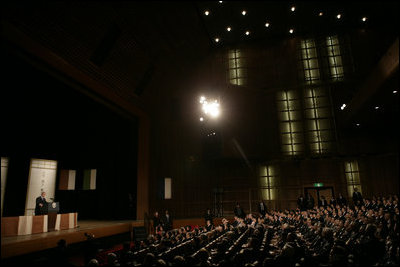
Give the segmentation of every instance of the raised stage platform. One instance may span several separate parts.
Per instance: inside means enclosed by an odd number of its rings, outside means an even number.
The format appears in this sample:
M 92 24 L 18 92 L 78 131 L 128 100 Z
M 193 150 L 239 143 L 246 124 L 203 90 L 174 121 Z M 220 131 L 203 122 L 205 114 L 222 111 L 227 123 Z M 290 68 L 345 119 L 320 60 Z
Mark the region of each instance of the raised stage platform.
M 81 242 L 87 240 L 85 233 L 94 235 L 94 238 L 98 238 L 111 236 L 132 231 L 133 227 L 144 227 L 144 221 L 105 221 L 83 220 L 78 222 L 78 228 L 57 231 L 34 234 L 18 236 L 4 237 L 1 238 L 1 258 L 3 259 L 35 252 L 56 247 L 59 240 L 62 239 L 66 240 L 67 244 L 71 244 Z

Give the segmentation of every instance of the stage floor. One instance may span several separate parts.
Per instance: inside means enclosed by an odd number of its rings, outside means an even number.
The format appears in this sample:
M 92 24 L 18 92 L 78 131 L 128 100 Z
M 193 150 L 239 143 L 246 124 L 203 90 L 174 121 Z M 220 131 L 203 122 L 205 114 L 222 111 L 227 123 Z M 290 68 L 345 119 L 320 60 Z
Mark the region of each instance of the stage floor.
M 5 237 L 1 237 L 1 257 L 2 259 L 35 252 L 56 247 L 59 240 L 64 239 L 69 244 L 86 241 L 85 233 L 92 234 L 96 238 L 104 237 L 133 231 L 133 227 L 144 227 L 144 221 L 134 221 L 130 220 L 118 221 L 105 221 L 83 220 L 78 222 L 78 227 L 73 229 L 64 230 L 35 234 L 21 236 Z

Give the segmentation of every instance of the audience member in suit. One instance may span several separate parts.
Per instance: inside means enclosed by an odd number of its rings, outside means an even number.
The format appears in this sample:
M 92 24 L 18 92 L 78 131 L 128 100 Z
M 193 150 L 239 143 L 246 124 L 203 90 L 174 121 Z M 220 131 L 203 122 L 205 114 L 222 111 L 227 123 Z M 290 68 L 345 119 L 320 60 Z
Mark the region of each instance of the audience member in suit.
M 337 199 L 337 204 L 341 206 L 342 207 L 347 205 L 347 201 L 346 198 L 343 197 L 341 193 L 339 193 L 339 195 Z
M 210 231 L 214 229 L 214 227 L 210 220 L 207 220 L 206 222 L 206 226 L 205 227 L 207 231 Z
M 321 196 L 318 202 L 318 207 L 325 207 L 323 208 L 327 207 L 328 204 L 327 201 L 324 196 Z
M 47 214 L 48 206 L 47 207 L 47 202 L 45 198 L 46 194 L 47 193 L 43 191 L 40 196 L 36 198 L 35 215 L 40 215 Z
M 306 198 L 306 208 L 309 209 L 313 209 L 314 207 L 314 199 L 307 191 Z
M 159 215 L 158 211 L 155 211 L 153 218 L 153 228 L 154 234 L 157 230 L 156 231 L 157 227 L 161 225 L 161 219 Z
M 263 200 L 260 200 L 259 204 L 258 205 L 258 210 L 262 217 L 264 217 L 267 212 L 267 208 L 266 205 Z
M 329 205 L 333 205 L 334 208 L 337 204 L 337 202 L 334 196 L 332 194 L 330 201 L 329 200 Z
M 234 212 L 235 216 L 236 216 L 240 218 L 244 219 L 246 215 L 244 211 L 240 205 L 241 204 L 237 203 L 234 209 Z
M 363 199 L 363 198 L 360 192 L 358 192 L 358 188 L 356 187 L 354 188 L 353 197 L 353 201 L 354 205 L 358 206 L 362 205 Z
M 297 200 L 297 204 L 298 208 L 302 211 L 306 210 L 306 201 L 304 197 L 302 196 L 304 195 L 300 195 L 298 199 Z
M 168 231 L 172 229 L 172 217 L 167 209 L 166 211 L 165 209 L 165 215 L 163 216 L 162 223 L 164 227 L 165 231 Z
M 204 216 L 205 222 L 206 224 L 208 220 L 209 222 L 210 220 L 211 224 L 214 224 L 213 221 L 214 216 L 213 215 L 211 212 L 211 211 L 208 207 Z

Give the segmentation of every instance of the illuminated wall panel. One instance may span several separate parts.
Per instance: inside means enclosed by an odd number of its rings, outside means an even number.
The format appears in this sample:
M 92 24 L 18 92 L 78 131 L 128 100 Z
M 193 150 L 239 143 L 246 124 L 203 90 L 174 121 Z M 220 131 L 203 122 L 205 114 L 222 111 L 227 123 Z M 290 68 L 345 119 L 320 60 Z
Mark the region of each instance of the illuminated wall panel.
M 301 50 L 300 55 L 304 70 L 304 78 L 306 83 L 309 84 L 314 84 L 320 81 L 320 73 L 318 59 L 317 51 L 315 43 L 316 42 L 312 39 L 308 39 L 306 40 L 302 40 L 301 43 L 300 48 Z
M 240 50 L 236 49 L 228 51 L 228 65 L 229 81 L 231 84 L 238 85 L 245 85 L 246 83 L 247 74 L 247 70 L 245 67 L 245 61 L 242 54 L 243 54 Z
M 300 100 L 298 99 L 298 95 L 296 91 L 292 90 L 290 91 L 284 91 L 278 92 L 277 97 L 278 117 L 280 122 L 280 126 L 282 151 L 284 155 L 297 155 L 302 154 L 304 150 L 303 131 L 301 119 L 301 111 Z
M 267 165 L 269 166 L 261 166 L 260 169 L 260 185 L 261 195 L 263 200 L 275 200 L 277 197 L 277 189 L 276 191 L 278 175 L 276 167 L 271 165 Z
M 330 78 L 335 81 L 338 81 L 343 80 L 344 76 L 342 57 L 341 53 L 340 48 L 339 40 L 337 36 L 330 36 L 326 38 L 326 43 L 327 49 L 328 59 L 330 74 Z
M 4 157 L 1 157 L 1 215 L 3 211 L 3 209 L 4 197 L 6 181 L 7 177 L 8 167 L 8 158 Z
M 49 202 L 55 195 L 56 178 L 57 168 L 57 161 L 52 160 L 38 159 L 32 159 L 30 165 L 30 171 L 28 181 L 28 187 L 26 203 L 25 210 L 25 215 L 34 215 L 34 211 L 36 203 L 36 199 L 44 190 L 46 193 L 46 200 Z
M 351 198 L 353 194 L 355 188 L 357 187 L 359 192 L 362 193 L 362 189 L 361 185 L 360 174 L 358 163 L 355 159 L 354 161 L 348 161 L 344 163 L 346 180 L 347 184 L 348 192 L 349 197 Z
M 320 154 L 324 153 L 331 152 L 334 139 L 333 132 L 331 111 L 329 98 L 327 90 L 323 88 L 307 88 L 304 92 L 304 110 L 306 129 L 306 134 L 309 146 L 310 152 L 313 154 Z

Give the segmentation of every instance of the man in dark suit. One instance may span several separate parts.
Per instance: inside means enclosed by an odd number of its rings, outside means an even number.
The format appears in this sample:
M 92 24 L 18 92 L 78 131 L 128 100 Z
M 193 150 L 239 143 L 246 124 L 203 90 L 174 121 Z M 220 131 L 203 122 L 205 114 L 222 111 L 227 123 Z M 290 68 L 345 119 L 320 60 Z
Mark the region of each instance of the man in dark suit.
M 246 216 L 245 212 L 244 211 L 240 205 L 241 204 L 237 203 L 234 209 L 234 215 L 237 217 L 244 219 Z
M 318 202 L 318 207 L 322 207 L 326 208 L 328 204 L 327 201 L 324 196 L 321 196 L 319 201 Z
M 353 197 L 353 201 L 354 205 L 358 206 L 362 205 L 363 201 L 363 198 L 360 192 L 358 192 L 358 188 L 356 187 L 354 188 Z
M 172 219 L 171 215 L 170 215 L 168 210 L 165 210 L 165 214 L 163 218 L 162 217 L 162 221 L 165 231 L 173 230 L 172 229 L 173 225 L 172 223 Z
M 157 230 L 158 228 L 161 224 L 161 219 L 157 210 L 156 212 L 155 210 L 154 215 L 152 219 L 153 221 L 153 233 L 155 233 L 159 231 Z
M 314 203 L 314 199 L 307 191 L 306 196 L 306 208 L 309 209 L 313 209 L 314 207 L 315 201 Z
M 337 199 L 337 204 L 338 204 L 342 207 L 347 205 L 347 201 L 346 198 L 343 197 L 341 193 L 339 193 L 339 195 Z
M 306 209 L 306 201 L 304 197 L 302 196 L 304 195 L 300 195 L 298 199 L 297 200 L 297 205 L 300 210 L 301 211 L 307 210 Z
M 208 207 L 204 216 L 205 221 L 206 225 L 208 220 L 209 222 L 210 220 L 211 224 L 213 224 L 213 218 L 214 218 L 213 214 L 212 214 L 210 209 Z
M 258 210 L 261 216 L 264 217 L 267 211 L 267 209 L 266 205 L 263 200 L 260 200 L 259 204 L 258 205 Z
M 43 191 L 40 196 L 36 198 L 35 215 L 42 215 L 47 214 L 48 207 L 47 206 L 47 202 L 45 198 L 46 194 L 44 191 Z

